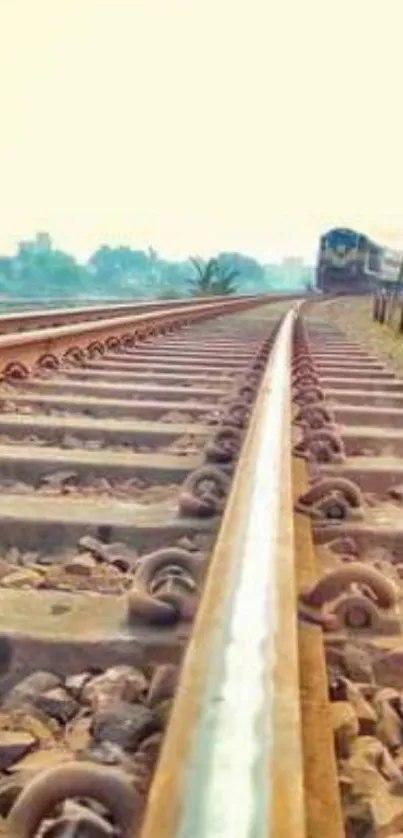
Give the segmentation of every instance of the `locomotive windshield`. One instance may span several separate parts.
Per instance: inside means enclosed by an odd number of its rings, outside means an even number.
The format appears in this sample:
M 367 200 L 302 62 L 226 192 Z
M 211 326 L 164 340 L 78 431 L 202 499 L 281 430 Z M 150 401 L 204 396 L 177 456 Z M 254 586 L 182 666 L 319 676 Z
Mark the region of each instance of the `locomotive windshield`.
M 359 234 L 353 231 L 345 229 L 334 229 L 324 236 L 324 244 L 326 249 L 328 248 L 341 255 L 354 248 L 356 248 L 359 243 Z

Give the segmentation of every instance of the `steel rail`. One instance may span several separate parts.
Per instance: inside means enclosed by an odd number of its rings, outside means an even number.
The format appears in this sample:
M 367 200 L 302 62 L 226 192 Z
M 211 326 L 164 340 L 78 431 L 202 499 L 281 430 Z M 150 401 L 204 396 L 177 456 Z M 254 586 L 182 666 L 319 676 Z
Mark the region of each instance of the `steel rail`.
M 12 312 L 0 315 L 0 331 L 8 327 L 13 328 L 18 324 L 25 325 L 44 323 L 52 324 L 56 320 L 61 322 L 78 322 L 84 320 L 96 319 L 107 315 L 111 316 L 134 313 L 143 313 L 147 311 L 162 309 L 176 304 L 181 305 L 191 304 L 195 300 L 190 299 L 182 300 L 144 301 L 133 303 L 124 303 L 99 306 L 65 307 L 45 309 L 31 309 Z
M 29 328 L 61 325 L 67 322 L 71 324 L 83 321 L 88 321 L 128 314 L 141 314 L 149 312 L 158 311 L 173 307 L 184 308 L 190 307 L 195 304 L 195 298 L 184 298 L 186 299 L 156 300 L 149 300 L 99 306 L 84 306 L 80 308 L 58 308 L 43 310 L 33 310 L 8 313 L 0 316 L 0 334 L 10 333 L 17 327 Z M 236 300 L 260 299 L 275 302 L 284 297 L 280 295 L 237 295 Z M 204 297 L 202 302 L 219 302 L 228 300 L 228 296 L 217 296 L 213 297 Z
M 155 778 L 149 796 L 141 838 L 160 838 L 162 825 L 164 838 L 303 838 L 305 831 L 302 750 L 294 557 L 293 504 L 291 484 L 291 341 L 297 305 L 284 319 L 266 369 L 245 441 L 206 581 L 204 593 L 185 658 L 181 678 Z
M 143 328 L 160 329 L 170 326 L 183 324 L 210 316 L 216 316 L 260 305 L 265 302 L 265 298 L 259 297 L 226 299 L 207 303 L 203 301 L 189 306 L 168 308 L 158 311 L 72 324 L 51 328 L 21 332 L 0 336 L 0 377 L 6 375 L 11 365 L 17 364 L 27 372 L 45 357 L 53 356 L 55 361 L 60 361 L 67 352 L 75 350 L 86 350 L 93 342 L 104 348 L 106 339 L 114 337 L 121 338 L 124 334 L 134 339 Z

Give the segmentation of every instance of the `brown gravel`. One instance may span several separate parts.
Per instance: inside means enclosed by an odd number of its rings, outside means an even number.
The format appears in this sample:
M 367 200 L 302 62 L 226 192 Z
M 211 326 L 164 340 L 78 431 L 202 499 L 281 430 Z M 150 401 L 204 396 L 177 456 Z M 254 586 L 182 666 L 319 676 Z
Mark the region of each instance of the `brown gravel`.
M 151 781 L 176 687 L 179 669 L 172 665 L 149 666 L 142 670 L 128 665 L 118 665 L 99 672 L 81 672 L 66 678 L 53 672 L 37 671 L 26 677 L 7 692 L 0 702 L 0 827 L 9 811 L 17 792 L 42 769 L 54 767 L 66 761 L 82 759 L 123 769 L 143 801 Z M 62 811 L 47 814 L 52 818 L 44 822 L 45 831 L 41 835 L 74 834 L 66 802 Z M 81 801 L 84 816 L 88 810 L 97 811 L 97 805 L 89 801 Z M 70 827 L 65 833 L 61 828 L 63 818 Z M 102 824 L 106 827 L 105 812 L 101 810 Z M 108 834 L 103 830 L 84 834 Z M 121 835 L 118 830 L 113 835 Z
M 120 542 L 104 544 L 91 536 L 85 536 L 78 541 L 75 551 L 48 556 L 30 552 L 24 553 L 14 547 L 0 557 L 0 588 L 58 590 L 74 593 L 86 591 L 106 595 L 121 595 L 131 587 L 135 573 L 145 556 L 151 552 L 146 550 L 142 556 L 132 547 Z M 209 551 L 208 537 L 199 534 L 191 537 L 184 536 L 171 545 L 190 551 L 201 559 L 207 559 Z
M 396 637 L 396 652 L 390 645 L 392 640 L 374 642 L 369 638 L 346 638 L 340 643 L 329 637 L 325 638 L 327 675 L 338 778 L 343 810 L 345 838 L 397 838 L 403 834 L 403 687 L 400 637 Z M 400 377 L 403 373 L 403 336 L 397 332 L 397 311 L 393 323 L 381 325 L 372 319 L 372 298 L 345 298 L 313 305 L 307 315 L 307 321 L 326 322 L 340 328 L 345 335 L 382 361 Z M 400 556 L 379 544 L 354 553 L 359 560 L 375 567 L 402 590 L 403 576 Z M 335 552 L 327 545 L 316 547 L 316 559 L 322 572 L 326 572 L 343 564 L 343 547 Z M 384 512 L 390 501 L 376 495 L 371 513 Z M 306 635 L 309 630 L 312 636 L 306 644 L 306 654 L 310 655 L 316 629 L 303 627 Z M 315 805 L 320 812 L 321 797 L 319 793 Z M 306 678 L 307 666 L 301 668 L 302 676 Z M 395 500 L 401 503 L 400 490 Z M 367 506 L 371 497 L 365 496 Z
M 337 326 L 353 341 L 357 341 L 372 354 L 385 361 L 390 369 L 394 371 L 399 375 L 403 375 L 403 335 L 397 332 L 396 321 L 391 325 L 386 323 L 382 325 L 372 319 L 373 297 L 357 298 L 350 297 L 343 299 L 339 299 L 315 305 L 307 315 L 307 320 L 325 321 Z

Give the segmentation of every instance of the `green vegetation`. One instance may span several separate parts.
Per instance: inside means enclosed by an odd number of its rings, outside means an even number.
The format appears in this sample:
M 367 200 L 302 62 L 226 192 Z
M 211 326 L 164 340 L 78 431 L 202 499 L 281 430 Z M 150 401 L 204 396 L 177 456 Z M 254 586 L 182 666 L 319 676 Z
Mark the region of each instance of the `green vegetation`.
M 197 279 L 192 279 L 189 285 L 190 295 L 199 296 L 228 295 L 236 293 L 238 289 L 233 280 L 240 276 L 240 272 L 236 269 L 231 270 L 227 269 L 220 263 L 218 259 L 211 259 L 206 262 L 199 257 L 195 258 L 191 258 L 191 262 L 197 272 Z
M 262 265 L 257 260 L 239 253 L 222 253 L 206 261 L 196 257 L 177 262 L 166 260 L 151 248 L 146 251 L 132 249 L 128 246 L 111 247 L 105 244 L 98 248 L 85 264 L 81 264 L 71 255 L 54 247 L 51 237 L 46 233 L 39 233 L 34 240 L 19 243 L 16 254 L 11 257 L 0 256 L 0 299 L 26 300 L 42 302 L 49 301 L 77 304 L 86 300 L 94 299 L 177 298 L 185 296 L 228 295 L 236 293 L 266 293 L 272 291 L 284 291 L 301 290 L 312 282 L 312 269 L 297 261 L 292 271 L 279 265 Z

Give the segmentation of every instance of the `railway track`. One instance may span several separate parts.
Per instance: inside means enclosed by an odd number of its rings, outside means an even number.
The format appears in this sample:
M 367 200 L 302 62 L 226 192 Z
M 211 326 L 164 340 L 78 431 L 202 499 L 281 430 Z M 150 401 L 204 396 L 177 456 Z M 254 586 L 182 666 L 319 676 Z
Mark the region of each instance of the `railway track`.
M 107 318 L 156 312 L 172 307 L 181 309 L 194 305 L 195 298 L 184 298 L 186 299 L 139 301 L 133 303 L 115 304 L 106 304 L 102 306 L 89 306 L 78 308 L 54 308 L 49 310 L 19 311 L 0 315 L 0 335 L 14 334 L 20 332 L 50 328 L 77 323 L 95 322 Z M 229 300 L 228 297 L 215 297 L 203 297 L 205 302 L 209 303 Z M 282 296 L 268 295 L 261 295 L 260 299 L 274 302 L 283 298 Z M 259 299 L 256 295 L 244 295 L 237 298 L 247 301 Z
M 46 354 L 40 333 L 15 347 L 15 358 L 3 357 L 0 397 L 0 767 L 0 810 L 3 832 L 16 838 L 32 837 L 41 821 L 41 836 L 161 838 L 399 838 L 403 831 L 403 711 L 402 622 L 403 384 L 378 361 L 322 318 L 323 303 L 284 303 L 247 309 L 201 308 L 180 317 L 171 310 L 135 318 L 136 339 L 128 339 L 127 327 L 109 324 L 96 327 L 103 340 L 102 354 L 90 327 L 62 327 Z
M 0 814 L 5 835 L 33 836 L 42 821 L 42 835 L 112 835 L 104 807 L 111 809 L 118 835 L 139 835 L 149 788 L 170 713 L 183 653 L 187 646 L 239 450 L 280 318 L 279 306 L 252 308 L 249 300 L 195 304 L 183 314 L 166 306 L 162 312 L 52 329 L 3 338 L 0 393 Z M 96 795 L 95 810 L 76 803 L 53 809 L 65 797 L 87 798 Z
M 403 382 L 360 345 L 320 318 L 321 307 L 314 307 L 311 315 L 297 325 L 294 367 L 294 397 L 297 409 L 294 452 L 301 461 L 295 465 L 296 525 L 300 548 L 298 565 L 300 617 L 308 622 L 300 631 L 301 697 L 307 780 L 308 831 L 310 835 L 388 838 L 403 835 L 403 770 L 402 585 L 403 538 L 402 515 L 403 489 Z M 317 706 L 307 700 L 315 676 L 317 680 Z M 320 704 L 326 696 L 323 686 L 325 670 L 330 713 Z M 316 625 L 323 626 L 324 656 Z M 334 739 L 334 757 L 330 739 Z

